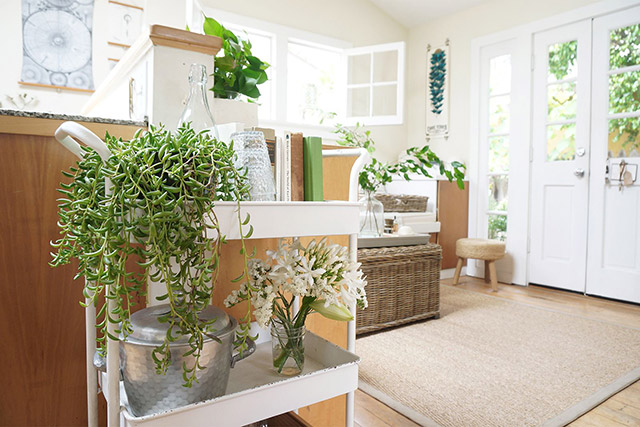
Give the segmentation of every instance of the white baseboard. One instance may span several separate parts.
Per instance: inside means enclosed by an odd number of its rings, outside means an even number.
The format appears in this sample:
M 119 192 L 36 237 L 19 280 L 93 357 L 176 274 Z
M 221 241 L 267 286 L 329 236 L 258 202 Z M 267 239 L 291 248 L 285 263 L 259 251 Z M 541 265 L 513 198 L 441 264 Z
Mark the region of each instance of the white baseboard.
M 440 275 L 440 279 L 446 279 L 453 278 L 455 273 L 455 268 L 450 268 L 452 269 L 447 269 L 441 270 Z M 467 274 L 466 270 L 466 266 L 461 268 L 461 276 L 465 276 Z

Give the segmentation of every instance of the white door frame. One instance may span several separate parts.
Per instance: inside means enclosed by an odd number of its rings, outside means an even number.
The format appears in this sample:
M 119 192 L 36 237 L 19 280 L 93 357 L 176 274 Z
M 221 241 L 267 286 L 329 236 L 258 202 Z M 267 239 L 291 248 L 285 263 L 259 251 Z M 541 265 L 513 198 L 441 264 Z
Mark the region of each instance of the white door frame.
M 482 121 L 480 107 L 481 97 L 480 88 L 481 48 L 514 39 L 517 48 L 512 60 L 514 100 L 511 105 L 512 141 L 521 141 L 517 147 L 512 144 L 510 164 L 511 170 L 519 172 L 510 174 L 509 178 L 508 249 L 514 259 L 512 283 L 525 286 L 528 282 L 528 232 L 529 228 L 528 199 L 531 169 L 529 161 L 531 144 L 532 93 L 532 70 L 533 35 L 537 32 L 623 10 L 640 4 L 640 0 L 606 0 L 517 27 L 471 40 L 471 49 L 470 134 L 469 139 L 475 149 L 471 149 L 468 173 L 470 183 L 469 216 L 469 237 L 480 237 L 487 232 L 479 227 L 478 222 L 480 197 L 486 197 L 486 188 L 480 188 L 481 169 L 479 164 L 480 152 L 488 148 L 480 139 L 480 128 Z M 470 262 L 467 269 L 469 275 L 483 277 L 483 266 Z

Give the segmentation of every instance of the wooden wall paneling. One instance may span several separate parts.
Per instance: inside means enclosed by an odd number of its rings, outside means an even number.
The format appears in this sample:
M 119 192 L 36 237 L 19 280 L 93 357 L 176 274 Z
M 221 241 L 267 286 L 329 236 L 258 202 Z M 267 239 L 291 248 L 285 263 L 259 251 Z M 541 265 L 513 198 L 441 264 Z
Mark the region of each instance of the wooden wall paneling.
M 468 236 L 468 224 L 469 182 L 464 182 L 465 187 L 464 190 L 460 190 L 455 182 L 450 182 L 439 179 L 437 193 L 438 220 L 441 224 L 441 230 L 438 236 L 438 242 L 442 247 L 442 269 L 456 268 L 457 258 L 455 254 L 455 245 L 457 240 Z
M 56 190 L 62 178 L 61 170 L 69 168 L 76 160 L 74 156 L 50 137 L 0 134 L 0 191 L 3 201 L 0 206 L 0 275 L 2 279 L 0 303 L 0 333 L 5 349 L 0 366 L 0 425 L 87 425 L 86 413 L 84 327 L 84 310 L 79 303 L 82 298 L 82 280 L 73 280 L 76 270 L 74 264 L 53 269 L 47 264 L 51 259 L 49 242 L 58 238 Z

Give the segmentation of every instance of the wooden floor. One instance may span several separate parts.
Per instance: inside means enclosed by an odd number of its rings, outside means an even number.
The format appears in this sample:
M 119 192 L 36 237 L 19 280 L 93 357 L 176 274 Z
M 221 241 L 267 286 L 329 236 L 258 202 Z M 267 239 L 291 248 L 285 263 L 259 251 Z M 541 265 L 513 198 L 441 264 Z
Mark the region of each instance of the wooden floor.
M 633 327 L 640 327 L 640 306 L 593 297 L 537 286 L 526 287 L 498 284 L 498 292 L 493 293 L 489 285 L 480 279 L 469 277 L 461 277 L 458 287 L 492 295 L 502 298 L 556 310 L 567 313 Z M 574 427 L 593 426 L 640 426 L 640 380 L 610 398 L 569 425 Z M 355 394 L 355 425 L 362 427 L 405 426 L 418 426 L 418 425 L 372 397 L 359 390 Z M 443 279 L 442 284 L 451 285 L 451 279 Z

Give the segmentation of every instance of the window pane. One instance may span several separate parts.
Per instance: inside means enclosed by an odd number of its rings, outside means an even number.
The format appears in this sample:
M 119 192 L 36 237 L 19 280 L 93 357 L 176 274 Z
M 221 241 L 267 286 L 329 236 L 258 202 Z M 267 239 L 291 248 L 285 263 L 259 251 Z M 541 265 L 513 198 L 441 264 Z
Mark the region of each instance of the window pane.
M 621 28 L 611 31 L 610 36 L 610 69 L 614 70 L 623 67 L 636 65 L 640 64 L 640 23 L 630 26 Z
M 548 81 L 552 82 L 565 79 L 577 77 L 577 40 L 567 42 L 556 44 L 549 46 L 548 63 L 549 68 Z
M 509 172 L 509 138 L 505 136 L 506 137 L 493 137 L 489 138 L 489 154 L 488 158 L 489 172 L 493 173 L 500 172 Z
M 507 215 L 488 215 L 488 235 L 489 239 L 494 239 L 502 241 L 505 241 L 507 236 Z
M 395 49 L 394 51 L 380 52 L 375 52 L 373 55 L 373 82 L 384 82 L 397 81 L 398 53 Z
M 488 209 L 492 211 L 507 211 L 508 207 L 508 175 L 494 175 L 489 177 L 488 198 Z
M 575 157 L 575 135 L 576 127 L 575 122 L 571 124 L 553 125 L 547 126 L 547 161 L 558 161 L 573 160 Z
M 554 84 L 548 85 L 548 122 L 566 120 L 575 118 L 577 113 L 577 101 L 576 82 L 567 82 L 569 83 Z
M 373 116 L 379 116 L 396 115 L 397 111 L 397 85 L 393 84 L 394 85 L 377 86 L 373 88 Z
M 511 90 L 511 68 L 510 55 L 502 55 L 504 56 L 495 57 L 490 60 L 489 67 L 489 94 L 498 94 L 509 93 Z
M 370 117 L 370 87 L 365 87 L 363 88 L 353 88 L 348 90 L 347 111 L 348 117 Z
M 611 75 L 609 78 L 609 113 L 619 113 L 640 111 L 640 71 L 629 72 Z
M 340 91 L 337 83 L 340 70 L 340 54 L 336 52 L 293 42 L 289 42 L 287 84 L 288 95 L 287 100 L 287 119 L 292 122 L 297 122 L 317 124 L 324 123 L 333 115 L 341 110 L 340 103 L 344 98 L 340 96 Z
M 493 134 L 498 133 L 505 133 L 509 132 L 510 98 L 508 94 L 503 96 L 499 96 L 491 97 L 489 101 L 489 133 Z
M 609 157 L 640 157 L 640 117 L 628 118 L 609 120 L 609 136 L 608 145 Z
M 349 56 L 349 62 L 348 66 L 349 70 L 348 77 L 348 84 L 367 84 L 371 82 L 371 54 L 365 54 L 363 55 L 359 55 Z

